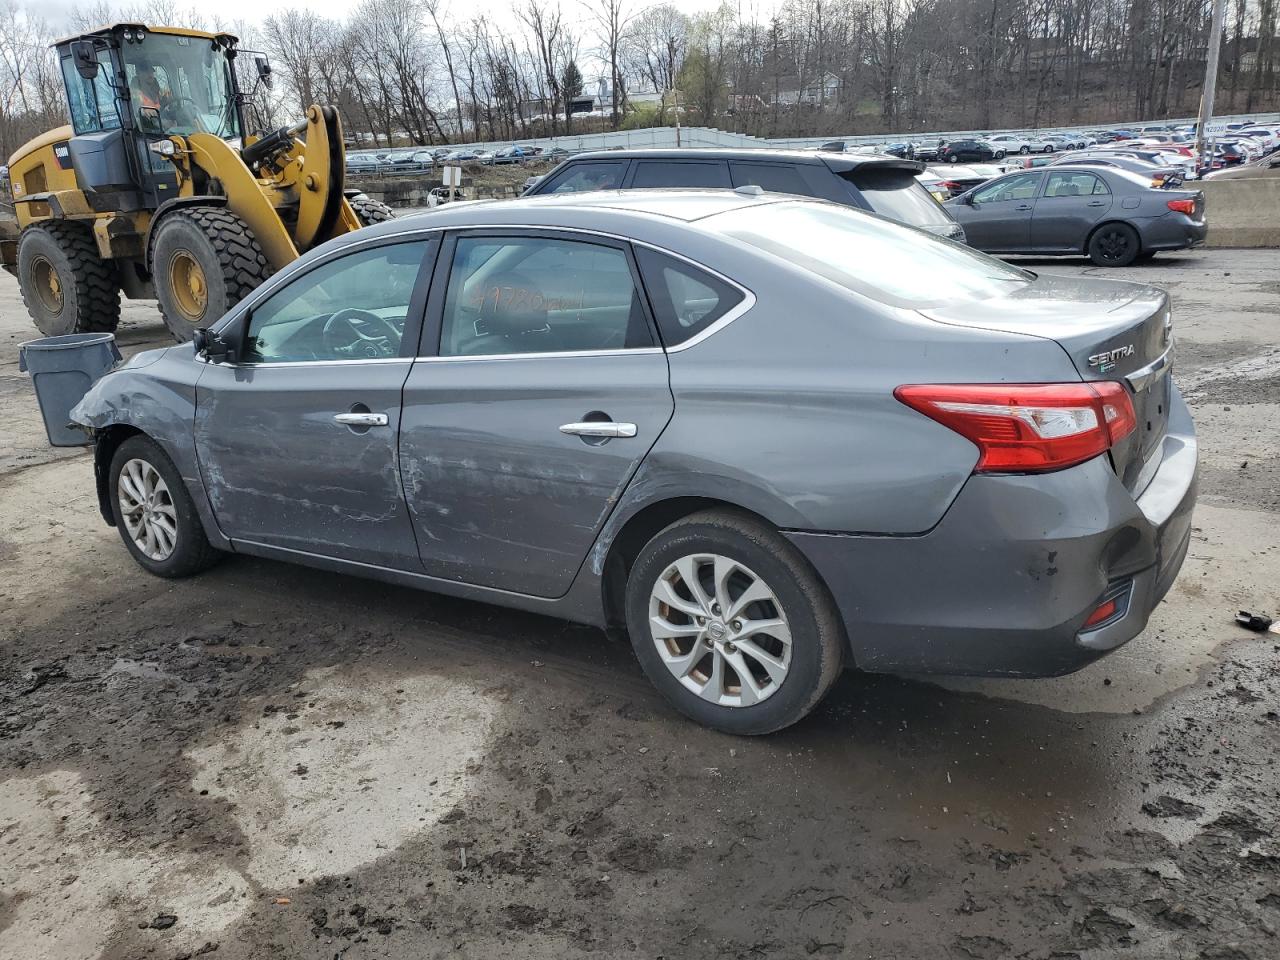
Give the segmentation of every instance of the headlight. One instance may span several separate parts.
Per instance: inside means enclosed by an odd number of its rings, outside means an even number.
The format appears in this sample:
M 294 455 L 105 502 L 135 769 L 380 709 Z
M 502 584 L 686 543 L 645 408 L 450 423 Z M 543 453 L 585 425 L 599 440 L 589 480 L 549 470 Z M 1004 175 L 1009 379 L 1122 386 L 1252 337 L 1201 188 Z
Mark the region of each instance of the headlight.
M 149 149 L 161 156 L 170 157 L 174 156 L 176 152 L 176 145 L 172 140 L 168 139 L 154 141 L 149 144 Z

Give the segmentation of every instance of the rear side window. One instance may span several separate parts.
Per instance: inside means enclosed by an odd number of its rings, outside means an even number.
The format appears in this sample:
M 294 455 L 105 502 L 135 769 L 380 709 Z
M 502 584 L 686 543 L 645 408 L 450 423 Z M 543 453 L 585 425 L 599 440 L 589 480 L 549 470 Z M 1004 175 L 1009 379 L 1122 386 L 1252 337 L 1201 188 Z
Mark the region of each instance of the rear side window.
M 917 180 L 911 170 L 873 169 L 857 170 L 841 175 L 852 184 L 873 211 L 892 220 L 912 226 L 936 225 L 950 221 L 951 217 Z
M 730 184 L 727 166 L 724 162 L 647 160 L 637 161 L 631 188 L 728 188 Z
M 573 164 L 550 180 L 544 189 L 537 192 L 555 194 L 620 189 L 626 172 L 627 161 L 585 161 Z
M 744 296 L 740 290 L 689 263 L 647 248 L 636 246 L 636 256 L 645 284 L 648 289 L 664 345 L 669 348 L 689 340 L 710 327 L 742 302 Z
M 1095 175 L 1088 173 L 1063 172 L 1050 174 L 1047 183 L 1044 196 L 1049 197 L 1083 196 L 1097 194 L 1105 194 L 1109 192 L 1105 184 Z
M 813 196 L 813 191 L 809 189 L 798 169 L 793 165 L 769 163 L 739 162 L 731 162 L 731 168 L 734 186 L 755 185 L 767 191 L 806 196 Z

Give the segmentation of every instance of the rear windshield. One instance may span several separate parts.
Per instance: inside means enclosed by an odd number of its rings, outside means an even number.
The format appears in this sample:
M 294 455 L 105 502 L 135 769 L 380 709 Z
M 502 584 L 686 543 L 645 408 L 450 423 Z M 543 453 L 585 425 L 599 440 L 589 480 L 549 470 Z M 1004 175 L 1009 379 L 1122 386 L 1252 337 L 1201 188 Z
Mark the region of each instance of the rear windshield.
M 788 201 L 742 207 L 703 219 L 704 225 L 821 276 L 856 293 L 888 304 L 916 309 L 964 300 L 979 300 L 1008 295 L 1034 275 L 971 249 L 843 206 L 799 201 Z
M 953 219 L 916 180 L 913 172 L 904 170 L 876 170 L 872 169 L 842 174 L 856 187 L 873 211 L 893 220 L 915 226 L 934 225 L 949 222 Z

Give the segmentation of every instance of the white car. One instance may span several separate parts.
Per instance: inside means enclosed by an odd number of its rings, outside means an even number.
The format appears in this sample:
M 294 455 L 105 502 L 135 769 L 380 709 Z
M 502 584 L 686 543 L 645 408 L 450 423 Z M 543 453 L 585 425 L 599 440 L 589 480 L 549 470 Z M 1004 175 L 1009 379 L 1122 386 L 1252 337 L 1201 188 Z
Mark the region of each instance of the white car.
M 1239 131 L 1239 135 L 1251 137 L 1259 139 L 1267 150 L 1271 150 L 1280 144 L 1280 128 L 1274 129 L 1259 126 L 1246 128 Z

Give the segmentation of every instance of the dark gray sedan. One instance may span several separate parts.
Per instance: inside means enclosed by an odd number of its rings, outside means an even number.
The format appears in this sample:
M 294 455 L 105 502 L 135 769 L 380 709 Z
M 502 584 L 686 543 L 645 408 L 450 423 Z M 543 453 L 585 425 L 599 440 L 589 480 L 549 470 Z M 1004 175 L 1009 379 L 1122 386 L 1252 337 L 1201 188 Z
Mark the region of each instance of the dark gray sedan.
M 1188 544 L 1196 476 L 1195 429 L 1173 381 L 1168 296 L 1149 286 L 1097 279 L 1040 278 L 962 246 L 834 203 L 727 192 L 630 191 L 468 204 L 370 227 L 315 249 L 273 277 L 193 342 L 139 354 L 91 387 L 72 415 L 93 439 L 100 508 L 139 565 L 165 578 L 195 574 L 229 552 L 272 558 L 627 630 L 644 671 L 677 708 L 700 722 L 737 734 L 767 733 L 802 718 L 848 664 L 870 670 L 1037 676 L 1073 671 L 1138 635 L 1177 574 Z
M 1183 249 L 1201 243 L 1206 235 L 1204 195 L 1199 191 L 1151 188 L 1150 179 L 1118 169 L 1074 166 L 1059 168 L 1051 167 L 1005 175 L 949 200 L 944 205 L 963 226 L 969 244 L 986 252 L 1000 254 L 1087 254 L 1097 265 L 1121 267 L 1163 251 Z

